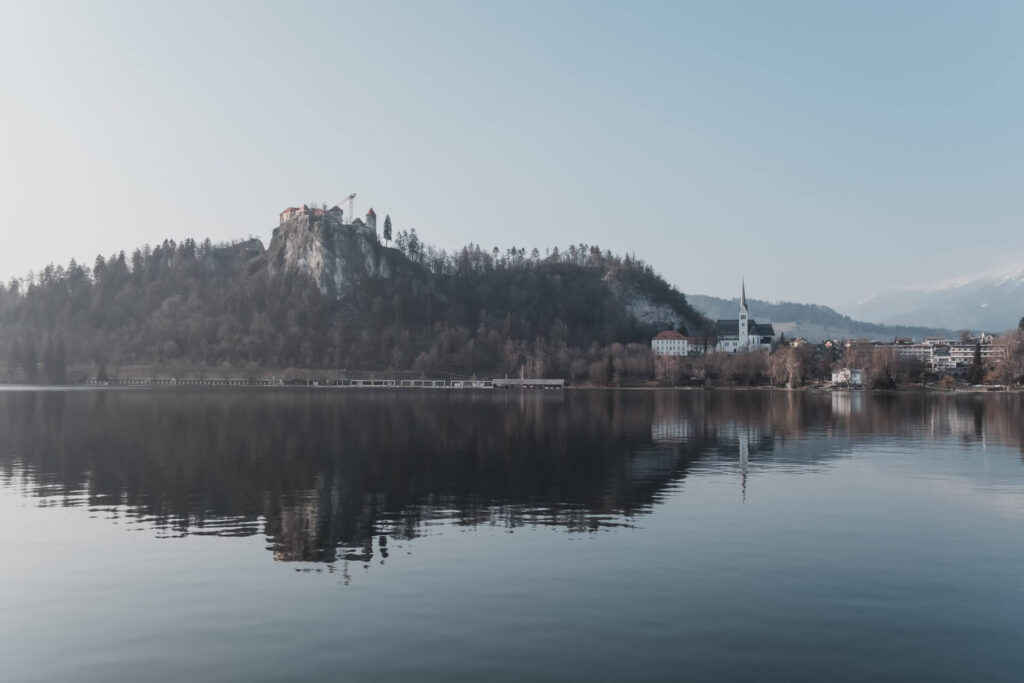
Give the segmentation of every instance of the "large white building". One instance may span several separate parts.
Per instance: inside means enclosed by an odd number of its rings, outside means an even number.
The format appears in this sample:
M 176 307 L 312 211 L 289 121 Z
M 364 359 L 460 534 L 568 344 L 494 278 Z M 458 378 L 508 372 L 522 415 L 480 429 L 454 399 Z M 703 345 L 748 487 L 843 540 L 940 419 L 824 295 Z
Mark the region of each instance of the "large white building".
M 717 320 L 717 334 L 718 340 L 715 350 L 725 352 L 733 352 L 761 350 L 770 350 L 775 338 L 774 328 L 771 323 L 759 324 L 750 317 L 745 296 L 745 282 L 741 287 L 741 296 L 737 320 Z
M 1006 347 L 994 343 L 991 335 L 982 334 L 970 341 L 961 341 L 927 336 L 921 344 L 895 342 L 894 346 L 898 360 L 918 360 L 932 370 L 941 371 L 967 367 L 972 365 L 976 344 L 980 344 L 982 362 L 986 365 L 996 364 L 1006 359 Z
M 689 340 L 680 333 L 674 330 L 665 330 L 657 334 L 652 340 L 651 345 L 653 352 L 657 355 L 684 356 L 688 355 L 690 350 Z

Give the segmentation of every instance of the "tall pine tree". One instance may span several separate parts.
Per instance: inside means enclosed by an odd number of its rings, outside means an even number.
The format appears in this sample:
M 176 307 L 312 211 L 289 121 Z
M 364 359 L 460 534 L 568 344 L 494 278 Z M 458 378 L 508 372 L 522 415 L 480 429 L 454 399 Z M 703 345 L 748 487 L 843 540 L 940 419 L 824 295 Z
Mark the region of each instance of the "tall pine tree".
M 54 383 L 55 369 L 55 352 L 52 335 L 45 335 L 43 343 L 42 365 L 43 369 L 42 378 L 44 382 L 50 384 Z
M 972 384 L 980 384 L 984 378 L 984 368 L 982 362 L 981 346 L 980 342 L 976 342 L 972 364 L 968 372 L 968 381 Z
M 67 380 L 66 361 L 66 352 L 65 343 L 62 335 L 57 338 L 54 348 L 53 384 L 66 384 Z
M 36 348 L 34 342 L 30 339 L 26 339 L 24 343 L 23 360 L 23 364 L 25 379 L 28 383 L 36 383 L 38 376 L 38 358 Z
M 15 339 L 12 344 L 8 356 L 8 371 L 11 382 L 15 380 L 20 369 L 23 365 L 23 353 L 22 346 L 19 340 Z

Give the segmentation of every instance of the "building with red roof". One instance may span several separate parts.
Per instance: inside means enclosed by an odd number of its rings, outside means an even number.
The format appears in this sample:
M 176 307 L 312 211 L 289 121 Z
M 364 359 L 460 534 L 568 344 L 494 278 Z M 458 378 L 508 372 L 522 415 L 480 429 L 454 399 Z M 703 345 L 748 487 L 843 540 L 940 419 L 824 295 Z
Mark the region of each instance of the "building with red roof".
M 689 354 L 690 348 L 689 338 L 674 330 L 665 330 L 660 332 L 653 338 L 651 343 L 652 351 L 657 355 L 685 356 Z

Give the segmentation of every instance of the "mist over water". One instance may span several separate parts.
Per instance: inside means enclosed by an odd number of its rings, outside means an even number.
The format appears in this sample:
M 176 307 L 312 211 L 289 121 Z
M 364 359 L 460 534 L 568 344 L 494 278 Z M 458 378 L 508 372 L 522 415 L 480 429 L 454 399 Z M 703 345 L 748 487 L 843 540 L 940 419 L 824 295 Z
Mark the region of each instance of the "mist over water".
M 756 678 L 760 680 L 1012 679 L 1024 664 L 1019 644 L 1024 631 L 1024 410 L 1020 395 L 979 395 L 662 391 L 414 391 L 304 390 L 269 391 L 0 391 L 0 605 L 0 680 L 137 680 L 141 679 L 261 680 L 348 674 L 355 680 L 388 680 Z

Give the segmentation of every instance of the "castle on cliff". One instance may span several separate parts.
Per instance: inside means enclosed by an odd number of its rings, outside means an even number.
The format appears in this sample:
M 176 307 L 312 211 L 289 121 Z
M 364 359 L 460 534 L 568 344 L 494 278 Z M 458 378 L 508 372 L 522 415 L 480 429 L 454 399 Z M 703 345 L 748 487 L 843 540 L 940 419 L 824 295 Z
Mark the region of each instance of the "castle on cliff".
M 287 221 L 293 218 L 304 215 L 313 216 L 330 216 L 344 225 L 344 212 L 337 204 L 329 209 L 317 208 L 311 208 L 305 204 L 301 207 L 289 207 L 282 211 L 279 216 L 279 225 L 283 225 Z M 376 231 L 376 214 L 371 207 L 366 215 L 365 222 L 357 217 L 351 224 L 356 225 L 364 225 Z

